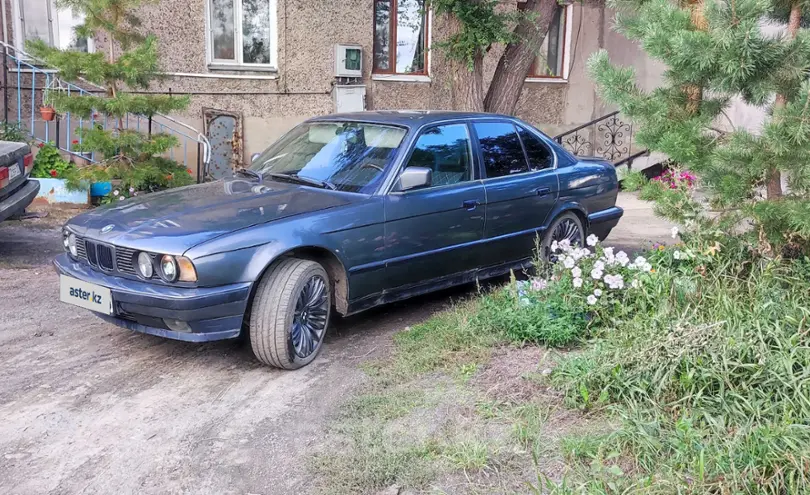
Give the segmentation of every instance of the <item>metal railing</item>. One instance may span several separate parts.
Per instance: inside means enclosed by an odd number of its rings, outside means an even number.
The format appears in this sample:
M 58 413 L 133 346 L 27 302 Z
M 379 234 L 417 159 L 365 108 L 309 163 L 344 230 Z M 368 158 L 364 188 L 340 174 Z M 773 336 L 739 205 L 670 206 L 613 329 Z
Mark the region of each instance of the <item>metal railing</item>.
M 602 158 L 611 162 L 616 166 L 626 165 L 631 169 L 633 160 L 649 153 L 647 149 L 634 148 L 632 123 L 622 121 L 619 116 L 619 111 L 614 111 L 556 136 L 553 138 L 563 147 L 575 155 L 580 156 L 593 156 Z
M 4 122 L 16 124 L 34 140 L 40 142 L 51 142 L 64 153 L 95 163 L 101 158 L 92 153 L 85 153 L 75 149 L 83 140 L 80 130 L 101 126 L 105 130 L 118 125 L 117 119 L 93 115 L 88 119 L 66 113 L 51 121 L 40 119 L 38 110 L 46 89 L 51 88 L 59 74 L 56 70 L 48 68 L 44 62 L 8 44 L 0 42 L 4 57 L 2 80 Z M 133 114 L 122 116 L 123 129 L 167 134 L 177 138 L 178 144 L 166 152 L 164 156 L 183 164 L 187 169 L 196 164 L 198 183 L 202 179 L 212 152 L 207 137 L 194 128 L 167 115 L 156 114 L 151 118 Z M 106 94 L 106 89 L 84 79 L 72 82 L 59 81 L 60 89 L 70 94 L 87 95 Z

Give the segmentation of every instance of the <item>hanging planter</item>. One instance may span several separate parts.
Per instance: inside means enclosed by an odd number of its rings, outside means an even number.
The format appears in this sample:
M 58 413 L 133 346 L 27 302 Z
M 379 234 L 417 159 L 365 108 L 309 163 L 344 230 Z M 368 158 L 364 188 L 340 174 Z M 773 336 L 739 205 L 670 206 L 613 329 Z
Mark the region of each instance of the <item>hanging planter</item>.
M 42 105 L 40 109 L 41 116 L 44 121 L 54 121 L 56 114 L 55 109 L 51 106 L 47 105 Z

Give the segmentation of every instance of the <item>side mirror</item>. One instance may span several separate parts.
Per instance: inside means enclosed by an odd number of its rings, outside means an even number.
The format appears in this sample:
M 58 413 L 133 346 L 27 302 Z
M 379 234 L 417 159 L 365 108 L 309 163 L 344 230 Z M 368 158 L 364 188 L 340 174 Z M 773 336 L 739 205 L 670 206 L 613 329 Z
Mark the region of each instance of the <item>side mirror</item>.
M 255 161 L 261 154 L 259 153 L 253 153 L 251 156 L 251 163 Z
M 428 187 L 432 185 L 432 171 L 430 168 L 420 167 L 407 167 L 400 175 L 398 180 L 400 192 L 424 187 Z

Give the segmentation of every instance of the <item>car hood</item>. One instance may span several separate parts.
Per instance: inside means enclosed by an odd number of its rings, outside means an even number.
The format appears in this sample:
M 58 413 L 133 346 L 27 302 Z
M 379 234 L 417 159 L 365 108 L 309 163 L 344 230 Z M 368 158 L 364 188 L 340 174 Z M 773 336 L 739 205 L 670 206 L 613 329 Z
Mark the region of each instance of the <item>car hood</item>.
M 67 226 L 79 235 L 135 249 L 178 255 L 192 247 L 230 232 L 292 216 L 349 204 L 355 195 L 278 182 L 266 182 L 259 184 L 254 181 L 232 179 L 184 187 L 136 197 L 82 214 L 69 221 Z

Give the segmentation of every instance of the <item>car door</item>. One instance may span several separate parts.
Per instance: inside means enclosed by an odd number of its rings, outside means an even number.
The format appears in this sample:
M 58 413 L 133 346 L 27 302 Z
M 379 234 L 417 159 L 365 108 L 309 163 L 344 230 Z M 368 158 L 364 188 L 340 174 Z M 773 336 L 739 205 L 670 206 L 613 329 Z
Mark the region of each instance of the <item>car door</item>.
M 410 286 L 476 269 L 480 260 L 475 255 L 484 232 L 485 210 L 485 191 L 476 171 L 470 132 L 466 123 L 451 123 L 429 127 L 421 131 L 404 163 L 402 170 L 408 167 L 424 167 L 432 170 L 432 183 L 427 187 L 400 192 L 398 182 L 385 199 L 385 227 L 386 275 L 388 288 Z
M 559 194 L 559 184 L 555 169 L 555 158 L 552 149 L 530 130 L 508 121 L 484 121 L 473 124 L 481 161 L 487 202 L 486 207 L 486 225 L 485 230 L 486 252 L 482 267 L 524 259 L 532 255 L 538 235 L 542 230 Z

